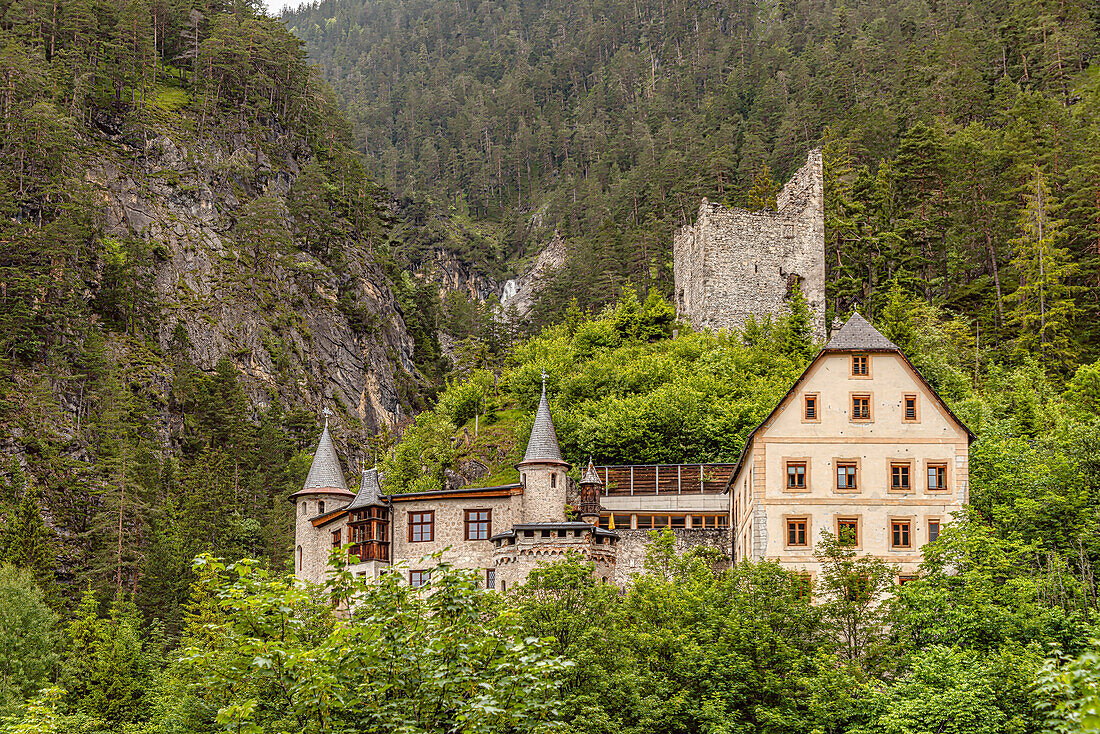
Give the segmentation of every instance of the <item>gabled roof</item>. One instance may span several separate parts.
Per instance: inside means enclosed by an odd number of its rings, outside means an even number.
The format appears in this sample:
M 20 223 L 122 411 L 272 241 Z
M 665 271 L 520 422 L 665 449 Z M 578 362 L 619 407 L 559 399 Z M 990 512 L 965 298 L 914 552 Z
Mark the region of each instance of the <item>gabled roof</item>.
M 360 487 L 355 497 L 345 510 L 352 511 L 371 506 L 381 506 L 383 503 L 381 499 L 382 493 L 376 467 L 362 473 Z
M 340 462 L 329 430 L 327 418 L 316 449 L 310 469 L 302 489 L 291 495 L 291 499 L 301 494 L 314 493 L 320 492 L 330 494 L 342 495 L 350 498 L 354 496 L 347 488 Z
M 840 330 L 829 341 L 823 349 L 827 352 L 847 351 L 866 352 L 902 352 L 897 346 L 878 331 L 862 316 L 856 311 L 848 320 Z
M 559 464 L 569 466 L 562 457 L 546 394 L 544 378 L 542 395 L 534 421 L 530 437 L 523 460 L 517 466 L 528 464 Z
M 841 352 L 896 353 L 903 360 L 920 382 L 936 400 L 948 416 L 967 433 L 969 442 L 977 437 L 954 413 L 938 393 L 909 360 L 900 348 L 875 329 L 864 317 L 854 312 L 849 319 L 804 370 L 800 376 L 769 413 L 746 437 L 744 446 L 736 464 L 726 483 L 726 492 L 734 480 L 739 475 L 756 434 L 769 422 L 799 388 L 815 365 L 827 354 Z

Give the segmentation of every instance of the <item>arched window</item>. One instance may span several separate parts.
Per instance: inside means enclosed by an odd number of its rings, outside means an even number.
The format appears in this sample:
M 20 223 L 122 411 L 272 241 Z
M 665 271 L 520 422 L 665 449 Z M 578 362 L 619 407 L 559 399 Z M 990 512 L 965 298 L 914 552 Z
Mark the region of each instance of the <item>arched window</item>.
M 323 501 L 319 501 L 318 504 L 318 514 L 324 514 L 325 512 L 325 502 Z
M 303 551 L 302 546 L 298 545 L 297 548 L 297 567 L 299 572 L 303 571 L 302 570 L 303 562 Z

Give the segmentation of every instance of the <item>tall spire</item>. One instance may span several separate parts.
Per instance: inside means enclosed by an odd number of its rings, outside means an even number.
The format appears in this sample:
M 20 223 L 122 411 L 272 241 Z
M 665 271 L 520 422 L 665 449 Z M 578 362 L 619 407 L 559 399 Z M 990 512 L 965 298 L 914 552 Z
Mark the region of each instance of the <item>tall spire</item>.
M 328 411 L 326 411 L 324 428 L 318 443 L 303 489 L 334 489 L 348 491 L 338 456 L 328 426 Z
M 537 463 L 547 463 L 566 464 L 562 457 L 546 393 L 546 382 L 547 374 L 543 370 L 542 375 L 543 388 L 541 397 L 532 428 L 530 437 L 524 457 L 520 464 Z

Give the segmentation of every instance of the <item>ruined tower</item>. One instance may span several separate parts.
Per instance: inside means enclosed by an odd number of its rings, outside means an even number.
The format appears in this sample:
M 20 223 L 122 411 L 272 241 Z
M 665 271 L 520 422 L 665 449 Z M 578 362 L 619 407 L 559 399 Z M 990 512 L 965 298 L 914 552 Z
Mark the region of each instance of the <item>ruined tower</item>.
M 696 223 L 679 229 L 673 239 L 675 298 L 678 316 L 689 319 L 695 328 L 718 330 L 740 327 L 751 314 L 759 321 L 771 314 L 773 318 L 786 312 L 786 301 L 797 282 L 808 302 L 815 339 L 823 339 L 825 327 L 824 209 L 822 157 L 820 150 L 812 150 L 805 164 L 784 186 L 777 199 L 778 211 L 752 212 L 702 200 Z

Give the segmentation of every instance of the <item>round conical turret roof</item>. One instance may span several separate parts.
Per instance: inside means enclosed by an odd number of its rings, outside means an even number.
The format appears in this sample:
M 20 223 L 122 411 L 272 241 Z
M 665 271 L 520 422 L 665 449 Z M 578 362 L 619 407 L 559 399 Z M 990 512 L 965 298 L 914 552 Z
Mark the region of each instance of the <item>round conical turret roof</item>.
M 545 382 L 546 376 L 543 372 L 543 387 L 541 397 L 532 428 L 530 437 L 524 457 L 519 466 L 530 464 L 555 464 L 568 465 L 562 457 L 559 444 L 546 393 Z
M 329 430 L 327 418 L 315 452 L 311 466 L 302 489 L 291 497 L 301 494 L 322 492 L 353 497 L 353 493 L 348 490 L 338 455 Z
M 588 464 L 582 476 L 580 483 L 582 485 L 596 484 L 602 486 L 604 483 L 599 476 L 595 468 L 592 458 L 590 457 Z

